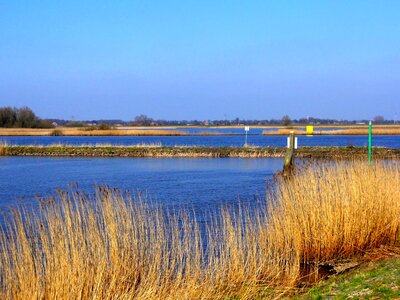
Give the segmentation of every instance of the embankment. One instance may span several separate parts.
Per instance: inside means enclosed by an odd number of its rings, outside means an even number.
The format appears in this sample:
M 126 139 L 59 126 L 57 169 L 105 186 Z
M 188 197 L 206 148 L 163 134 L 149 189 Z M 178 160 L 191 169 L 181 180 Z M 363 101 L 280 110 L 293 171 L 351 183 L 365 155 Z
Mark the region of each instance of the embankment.
M 206 147 L 196 146 L 192 147 L 186 146 L 104 146 L 69 146 L 61 145 L 39 146 L 26 146 L 2 145 L 0 148 L 0 155 L 5 156 L 59 156 L 82 157 L 157 157 L 161 158 L 180 157 L 202 157 L 217 158 L 228 157 L 251 158 L 263 158 L 284 157 L 287 149 L 283 147 L 250 147 L 246 148 L 240 147 Z M 367 147 L 357 147 L 349 146 L 347 147 L 300 147 L 297 151 L 296 157 L 302 158 L 333 159 L 362 158 L 367 157 Z M 373 149 L 373 157 L 379 159 L 400 158 L 400 149 L 388 148 L 379 148 Z

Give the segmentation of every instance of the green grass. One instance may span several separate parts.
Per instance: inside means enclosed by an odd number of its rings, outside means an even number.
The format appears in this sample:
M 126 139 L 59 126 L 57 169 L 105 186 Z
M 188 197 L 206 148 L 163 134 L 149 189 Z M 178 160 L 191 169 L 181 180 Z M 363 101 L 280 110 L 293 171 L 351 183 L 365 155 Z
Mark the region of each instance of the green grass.
M 374 263 L 370 263 L 360 268 L 345 274 L 334 276 L 327 280 L 308 290 L 305 294 L 293 297 L 293 299 L 395 299 L 400 297 L 400 258 L 397 257 Z

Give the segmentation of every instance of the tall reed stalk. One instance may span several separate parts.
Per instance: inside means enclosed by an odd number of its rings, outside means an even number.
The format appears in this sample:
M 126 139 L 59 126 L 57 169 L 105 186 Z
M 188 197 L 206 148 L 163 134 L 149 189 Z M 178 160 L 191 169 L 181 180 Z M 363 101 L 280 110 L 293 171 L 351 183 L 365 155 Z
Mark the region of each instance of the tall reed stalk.
M 6 143 L 2 142 L 0 142 L 0 156 L 2 156 L 7 155 L 7 151 L 8 145 Z
M 264 208 L 242 207 L 235 209 L 221 208 L 207 218 L 206 224 L 201 222 L 189 211 L 174 212 L 108 188 L 99 188 L 95 197 L 90 197 L 80 191 L 60 192 L 57 197 L 40 201 L 39 209 L 19 208 L 10 210 L 6 215 L 5 227 L 0 236 L 0 299 L 226 299 L 232 296 L 250 300 L 269 288 L 292 287 L 299 283 L 302 263 L 318 263 L 337 258 L 348 258 L 381 245 L 397 245 L 399 241 L 400 215 L 400 169 L 398 164 L 381 162 L 373 166 L 355 162 L 314 166 L 302 171 L 290 180 L 278 181 L 274 192 L 267 197 L 268 203 Z

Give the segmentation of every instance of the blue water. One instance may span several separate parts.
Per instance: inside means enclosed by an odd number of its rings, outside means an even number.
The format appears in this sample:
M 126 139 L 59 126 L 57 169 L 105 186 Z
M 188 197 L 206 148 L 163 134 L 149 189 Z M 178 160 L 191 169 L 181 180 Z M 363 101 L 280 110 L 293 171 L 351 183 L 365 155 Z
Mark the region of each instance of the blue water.
M 138 158 L 61 158 L 39 157 L 0 157 L 0 208 L 12 206 L 21 201 L 29 204 L 35 202 L 35 196 L 49 196 L 54 195 L 56 189 L 68 189 L 70 183 L 78 183 L 78 187 L 90 193 L 94 193 L 96 185 L 107 185 L 129 191 L 134 195 L 140 192 L 148 199 L 164 204 L 175 206 L 187 205 L 196 209 L 241 202 L 258 201 L 265 198 L 266 182 L 277 170 L 282 168 L 283 159 L 241 159 L 237 158 L 203 159 L 172 158 L 164 159 Z
M 55 144 L 78 145 L 86 144 L 90 145 L 101 144 L 126 145 L 147 144 L 160 144 L 164 146 L 186 145 L 187 146 L 243 146 L 245 137 L 243 136 L 102 136 L 90 137 L 82 136 L 78 137 L 70 136 L 62 136 L 58 137 L 48 136 L 42 136 L 0 137 L 0 142 L 15 145 L 46 145 Z M 303 136 L 298 136 L 299 146 L 367 146 L 368 140 L 367 136 L 316 136 L 311 137 Z M 277 146 L 281 147 L 286 145 L 286 136 L 274 136 L 248 135 L 248 142 L 250 145 L 263 146 Z M 377 146 L 395 148 L 400 148 L 400 136 L 373 136 L 373 145 Z

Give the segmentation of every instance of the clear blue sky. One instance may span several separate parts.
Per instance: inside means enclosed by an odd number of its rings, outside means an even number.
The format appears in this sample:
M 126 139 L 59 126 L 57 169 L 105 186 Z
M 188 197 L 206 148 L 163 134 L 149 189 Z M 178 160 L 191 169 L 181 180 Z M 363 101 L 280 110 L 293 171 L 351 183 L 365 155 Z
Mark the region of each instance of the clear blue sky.
M 400 118 L 400 1 L 321 1 L 207 1 L 14 1 L 0 0 L 0 106 L 29 106 L 42 118 L 109 119 L 113 118 L 129 120 L 142 113 L 154 118 L 171 119 L 216 119 L 251 118 L 260 119 L 279 118 L 286 113 L 294 118 L 306 116 L 352 119 L 372 118 L 376 115 L 384 115 L 387 119 Z

